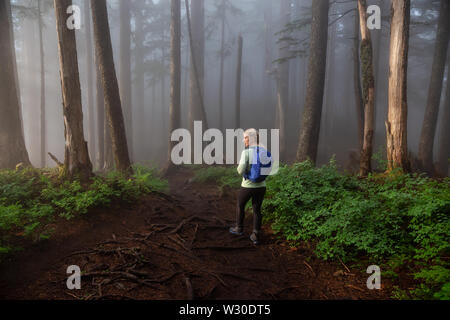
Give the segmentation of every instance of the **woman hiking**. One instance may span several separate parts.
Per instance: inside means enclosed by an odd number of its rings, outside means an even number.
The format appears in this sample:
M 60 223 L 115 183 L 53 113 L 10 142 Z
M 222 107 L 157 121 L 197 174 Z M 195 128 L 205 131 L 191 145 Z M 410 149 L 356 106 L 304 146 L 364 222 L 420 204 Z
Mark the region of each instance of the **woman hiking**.
M 266 191 L 266 184 L 265 180 L 267 176 L 262 173 L 261 167 L 270 168 L 270 153 L 258 144 L 258 132 L 254 129 L 248 129 L 244 134 L 244 139 L 245 149 L 242 153 L 238 168 L 237 169 L 238 173 L 243 176 L 243 180 L 241 186 L 238 197 L 236 225 L 229 230 L 232 235 L 243 235 L 244 227 L 245 208 L 248 201 L 252 198 L 252 204 L 254 217 L 253 222 L 253 232 L 250 238 L 254 245 L 258 245 L 260 241 L 262 221 L 261 209 Z M 266 157 L 267 161 L 261 161 L 264 153 Z

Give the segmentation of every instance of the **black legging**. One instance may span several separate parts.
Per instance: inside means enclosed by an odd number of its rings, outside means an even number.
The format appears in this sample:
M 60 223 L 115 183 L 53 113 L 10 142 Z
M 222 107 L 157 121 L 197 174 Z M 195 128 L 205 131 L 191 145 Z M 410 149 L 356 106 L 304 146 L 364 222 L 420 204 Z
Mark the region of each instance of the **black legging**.
M 262 205 L 266 191 L 265 187 L 261 188 L 241 188 L 239 194 L 238 198 L 237 215 L 237 227 L 242 230 L 244 225 L 245 211 L 245 207 L 248 201 L 252 198 L 252 204 L 254 216 L 253 225 L 253 231 L 260 232 L 262 223 L 262 219 L 261 210 Z

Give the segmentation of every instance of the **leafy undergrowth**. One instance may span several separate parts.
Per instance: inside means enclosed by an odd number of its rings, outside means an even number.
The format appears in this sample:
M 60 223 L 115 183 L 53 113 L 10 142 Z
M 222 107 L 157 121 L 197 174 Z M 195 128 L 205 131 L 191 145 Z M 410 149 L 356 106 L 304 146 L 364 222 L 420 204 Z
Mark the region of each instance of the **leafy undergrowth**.
M 200 166 L 191 166 L 191 168 L 194 172 L 193 182 L 200 183 L 212 182 L 216 184 L 221 191 L 225 188 L 235 188 L 239 187 L 242 181 L 242 177 L 238 175 L 235 167 L 217 166 L 202 167 Z
M 94 177 L 89 184 L 83 185 L 78 181 L 66 181 L 58 178 L 58 172 L 50 170 L 26 169 L 17 171 L 11 170 L 0 171 L 0 260 L 2 255 L 12 251 L 11 241 L 18 238 L 27 238 L 37 241 L 49 238 L 52 230 L 48 227 L 56 218 L 61 217 L 69 220 L 77 216 L 87 214 L 91 208 L 107 207 L 114 201 L 130 203 L 153 191 L 168 191 L 168 182 L 159 177 L 156 170 L 142 166 L 135 166 L 133 177 L 127 178 L 117 172 L 113 172 L 106 175 Z
M 376 174 L 363 179 L 340 173 L 333 159 L 329 165 L 317 169 L 309 162 L 282 167 L 277 175 L 268 179 L 268 190 L 263 209 L 266 222 L 271 222 L 275 232 L 283 236 L 294 244 L 304 241 L 314 242 L 316 254 L 323 259 L 332 259 L 339 258 L 345 261 L 356 261 L 358 257 L 368 257 L 375 264 L 383 262 L 384 268 L 381 273 L 397 282 L 400 270 L 414 276 L 416 288 L 409 291 L 398 289 L 394 294 L 395 298 L 438 299 L 450 299 L 449 241 L 450 231 L 450 179 L 438 181 L 415 175 L 409 175 L 396 172 L 388 174 Z

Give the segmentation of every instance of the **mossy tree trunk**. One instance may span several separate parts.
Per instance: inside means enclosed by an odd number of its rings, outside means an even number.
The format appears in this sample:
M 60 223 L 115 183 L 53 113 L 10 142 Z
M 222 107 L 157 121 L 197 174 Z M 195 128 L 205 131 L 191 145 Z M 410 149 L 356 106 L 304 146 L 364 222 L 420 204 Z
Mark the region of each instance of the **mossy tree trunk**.
M 373 52 L 370 32 L 367 26 L 367 6 L 365 0 L 358 0 L 358 8 L 360 24 L 361 38 L 362 38 L 360 52 L 361 58 L 363 90 L 364 114 L 364 128 L 363 145 L 360 160 L 360 176 L 366 176 L 372 171 L 371 164 L 373 148 L 374 124 L 375 86 L 373 62 Z

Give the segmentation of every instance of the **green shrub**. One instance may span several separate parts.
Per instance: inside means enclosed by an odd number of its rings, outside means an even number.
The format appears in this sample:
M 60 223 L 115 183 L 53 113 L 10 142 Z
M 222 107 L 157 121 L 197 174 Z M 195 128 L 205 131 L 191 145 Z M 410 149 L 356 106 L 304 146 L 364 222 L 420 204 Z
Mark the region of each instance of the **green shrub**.
M 88 213 L 90 209 L 98 207 L 106 207 L 113 201 L 119 201 L 132 202 L 153 191 L 164 192 L 168 190 L 168 182 L 157 175 L 156 169 L 135 165 L 133 177 L 127 178 L 116 172 L 110 173 L 104 177 L 96 176 L 88 185 L 83 185 L 78 181 L 65 181 L 48 171 L 33 169 L 27 169 L 19 171 L 7 170 L 0 171 L 0 254 L 9 253 L 11 248 L 7 245 L 12 232 L 39 240 L 48 238 L 49 234 L 46 226 L 57 216 L 70 219 L 76 216 Z
M 436 181 L 416 175 L 408 175 L 395 172 L 388 175 L 373 175 L 366 179 L 340 174 L 333 159 L 329 165 L 317 169 L 309 162 L 280 168 L 279 174 L 268 179 L 268 191 L 263 210 L 266 221 L 270 221 L 274 230 L 291 241 L 312 241 L 316 243 L 315 249 L 318 256 L 325 259 L 340 257 L 344 260 L 350 260 L 364 255 L 375 261 L 379 261 L 383 259 L 409 261 L 416 270 L 416 279 L 420 279 L 431 291 L 423 296 L 430 297 L 446 283 L 450 281 L 448 263 L 441 257 L 448 256 L 450 245 L 449 237 L 450 233 L 449 213 L 450 209 L 450 180 Z

